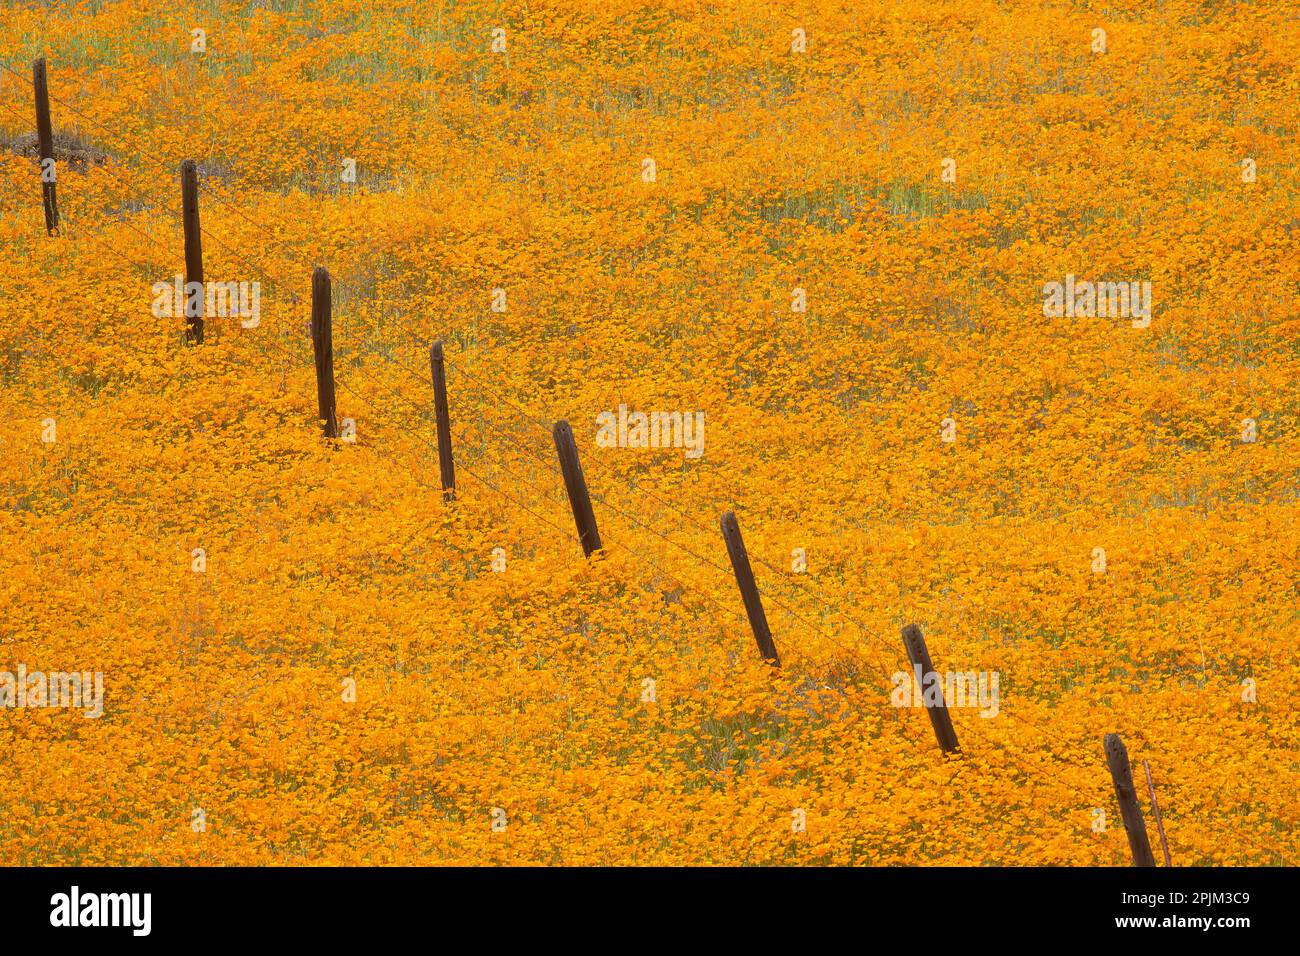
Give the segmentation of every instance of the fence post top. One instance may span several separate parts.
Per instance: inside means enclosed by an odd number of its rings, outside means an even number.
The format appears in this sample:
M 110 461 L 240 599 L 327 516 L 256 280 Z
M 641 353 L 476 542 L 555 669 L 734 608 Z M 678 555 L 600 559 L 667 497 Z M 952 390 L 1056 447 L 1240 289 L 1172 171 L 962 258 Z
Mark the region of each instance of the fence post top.
M 919 626 L 914 623 L 910 623 L 901 628 L 901 636 L 909 652 L 909 657 L 916 658 L 917 653 L 926 651 L 926 645 L 924 635 Z
M 1115 755 L 1115 757 L 1122 754 L 1126 759 L 1127 755 L 1126 747 L 1117 733 L 1107 733 L 1104 737 L 1104 749 L 1108 756 Z
M 553 434 L 557 439 L 563 436 L 572 435 L 572 430 L 567 420 L 560 419 L 553 425 Z
M 730 535 L 737 534 L 739 530 L 738 523 L 734 511 L 728 510 L 722 514 L 720 521 L 722 530 L 725 535 Z
M 440 361 L 443 357 L 443 345 L 442 340 L 435 340 L 430 346 L 430 357 Z
M 901 629 L 901 634 L 908 657 L 913 665 L 924 665 L 929 656 L 928 648 L 923 634 L 919 626 L 914 623 L 909 623 Z

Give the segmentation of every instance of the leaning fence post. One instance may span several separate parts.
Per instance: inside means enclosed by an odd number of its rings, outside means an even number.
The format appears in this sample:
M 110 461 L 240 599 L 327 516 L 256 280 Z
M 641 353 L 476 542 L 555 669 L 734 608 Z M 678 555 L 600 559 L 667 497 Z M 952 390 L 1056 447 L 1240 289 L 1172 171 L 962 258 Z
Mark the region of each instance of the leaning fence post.
M 204 278 L 198 200 L 197 168 L 195 162 L 187 159 L 181 165 L 182 207 L 186 282 L 185 291 L 187 326 L 187 341 L 196 344 L 202 344 L 204 340 L 204 301 L 203 288 Z M 194 295 L 195 282 L 200 291 Z
M 780 666 L 779 656 L 772 637 L 737 520 L 733 512 L 727 511 L 721 517 L 721 529 L 749 622 L 762 658 L 775 666 Z
M 440 340 L 432 344 L 430 348 L 431 377 L 434 393 L 441 480 L 445 499 L 450 501 L 455 499 L 455 480 L 445 376 L 443 345 Z
M 1151 800 L 1152 810 L 1156 823 L 1166 867 L 1172 866 L 1171 857 L 1161 815 L 1149 761 L 1144 759 L 1143 763 Z
M 1111 733 L 1104 736 L 1104 748 L 1122 818 L 1127 834 L 1134 865 L 1140 867 L 1155 867 L 1155 863 L 1141 811 L 1138 803 L 1127 751 L 1118 734 Z
M 902 629 L 902 637 L 911 663 L 916 684 L 914 691 L 925 704 L 939 746 L 945 754 L 957 752 L 959 747 L 953 724 L 942 694 L 943 683 L 934 669 L 922 632 L 916 624 L 909 624 Z M 927 683 L 939 689 L 937 702 L 930 702 L 925 696 Z
M 560 420 L 554 425 L 553 434 L 567 495 L 572 509 L 578 534 L 585 556 L 589 557 L 594 552 L 602 549 L 602 544 L 597 527 L 584 474 L 581 467 L 572 430 L 567 421 Z
M 54 157 L 52 126 L 49 103 L 47 69 L 46 60 L 41 58 L 33 61 L 33 85 L 34 89 L 40 173 L 42 188 L 42 197 L 47 234 L 54 234 L 58 228 L 58 215 L 56 193 L 56 165 Z
M 330 275 L 324 267 L 316 267 L 313 273 L 311 331 L 316 374 L 319 418 L 323 424 L 325 437 L 337 438 L 339 434 L 336 417 L 333 366 L 331 284 Z

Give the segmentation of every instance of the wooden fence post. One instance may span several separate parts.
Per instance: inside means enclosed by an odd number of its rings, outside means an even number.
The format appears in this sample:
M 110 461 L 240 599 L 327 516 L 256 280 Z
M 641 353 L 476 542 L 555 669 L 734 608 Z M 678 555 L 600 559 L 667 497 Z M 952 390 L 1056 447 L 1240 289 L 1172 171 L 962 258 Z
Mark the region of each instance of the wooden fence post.
M 902 629 L 902 636 L 913 670 L 913 676 L 917 683 L 914 692 L 922 695 L 939 746 L 946 755 L 960 750 L 952 721 L 943 697 L 943 682 L 935 670 L 922 633 L 917 625 L 909 624 Z M 939 688 L 938 703 L 930 703 L 924 695 L 927 682 L 935 684 Z
M 1111 733 L 1104 736 L 1104 748 L 1122 818 L 1127 834 L 1134 865 L 1140 867 L 1155 867 L 1155 863 L 1141 811 L 1136 796 L 1128 754 L 1120 736 Z
M 721 529 L 749 622 L 762 658 L 773 665 L 779 667 L 780 659 L 772 637 L 744 543 L 734 512 L 728 511 L 721 516 Z
M 455 497 L 455 480 L 445 374 L 443 347 L 441 340 L 431 344 L 430 354 L 431 378 L 434 392 L 441 480 L 445 500 L 452 501 Z
M 194 344 L 202 344 L 204 340 L 204 321 L 203 314 L 205 297 L 201 291 L 196 298 L 191 293 L 193 282 L 203 288 L 204 276 L 199 215 L 197 171 L 195 161 L 186 159 L 181 165 L 182 205 L 186 283 L 185 288 L 187 327 L 187 341 Z
M 56 166 L 54 156 L 52 126 L 49 103 L 47 69 L 46 60 L 42 58 L 33 61 L 33 76 L 40 175 L 42 187 L 42 197 L 47 234 L 52 235 L 58 231 L 58 216 L 56 192 Z
M 336 416 L 332 340 L 332 308 L 330 275 L 324 267 L 316 267 L 313 274 L 311 330 L 317 383 L 318 415 L 323 424 L 325 437 L 337 438 L 339 434 Z
M 553 434 L 567 495 L 572 509 L 579 538 L 585 556 L 589 557 L 594 552 L 602 549 L 602 544 L 597 527 L 584 474 L 581 467 L 572 430 L 567 421 L 561 420 L 554 425 Z

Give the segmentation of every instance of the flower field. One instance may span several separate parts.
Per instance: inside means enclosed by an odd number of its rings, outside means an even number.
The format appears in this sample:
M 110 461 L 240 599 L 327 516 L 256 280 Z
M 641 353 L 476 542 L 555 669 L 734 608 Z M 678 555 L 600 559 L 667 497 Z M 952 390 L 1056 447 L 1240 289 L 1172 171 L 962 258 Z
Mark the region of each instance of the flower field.
M 1123 738 L 1155 857 L 1165 865 L 1145 768 L 1149 766 L 1173 866 L 1300 862 L 1300 137 L 1300 31 L 1290 4 L 1210 2 L 700 3 L 84 0 L 0 9 L 0 863 L 35 865 L 1130 865 L 1130 847 L 1101 741 Z M 202 343 L 187 339 L 184 306 L 159 314 L 186 268 L 180 168 L 196 161 L 204 277 L 256 286 L 255 313 L 204 317 Z M 939 671 L 994 677 L 995 699 L 948 709 L 961 750 L 941 753 L 925 707 L 899 701 L 897 675 L 913 671 L 899 630 L 916 623 Z M 310 324 L 315 266 L 332 278 L 333 364 L 341 438 L 322 436 Z M 604 548 L 584 557 L 551 433 L 570 422 Z M 759 654 L 719 525 L 735 512 L 781 663 Z M 46 230 L 32 62 L 47 66 L 59 223 Z M 442 495 L 429 345 L 444 342 L 456 496 Z M 102 674 L 102 713 L 30 696 L 31 674 Z M 680 441 L 637 441 L 636 411 L 680 412 Z M 1121 315 L 1100 291 L 1133 284 Z

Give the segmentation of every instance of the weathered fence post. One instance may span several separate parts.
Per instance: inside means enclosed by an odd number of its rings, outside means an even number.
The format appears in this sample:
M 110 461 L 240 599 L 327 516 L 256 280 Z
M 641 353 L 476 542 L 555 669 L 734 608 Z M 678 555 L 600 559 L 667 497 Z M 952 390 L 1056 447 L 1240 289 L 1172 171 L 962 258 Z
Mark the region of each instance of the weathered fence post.
M 432 344 L 430 348 L 431 377 L 434 393 L 441 480 L 445 499 L 450 501 L 455 499 L 455 480 L 445 374 L 443 347 L 441 340 Z
M 721 529 L 749 622 L 762 658 L 773 665 L 779 667 L 780 659 L 772 637 L 737 520 L 733 512 L 727 511 L 721 517 Z
M 1143 764 L 1152 804 L 1152 811 L 1156 822 L 1166 867 L 1172 866 L 1171 857 L 1159 807 L 1150 766 L 1148 760 L 1144 759 Z
M 553 434 L 567 495 L 572 509 L 580 542 L 586 557 L 603 548 L 597 527 L 584 474 L 581 467 L 572 430 L 567 421 L 561 420 L 554 425 Z
M 203 316 L 205 297 L 202 290 L 195 296 L 193 283 L 197 283 L 200 290 L 204 288 L 204 276 L 199 215 L 197 170 L 195 161 L 186 159 L 181 165 L 182 205 L 186 281 L 185 288 L 185 314 L 187 318 L 187 341 L 194 344 L 202 344 L 204 340 L 204 320 Z
M 56 192 L 56 182 L 57 178 L 48 90 L 47 66 L 44 57 L 33 61 L 33 82 L 35 102 L 40 175 L 42 187 L 42 197 L 47 234 L 53 235 L 58 230 L 58 216 Z
M 956 753 L 959 747 L 954 727 L 943 696 L 944 683 L 935 670 L 922 633 L 917 625 L 909 624 L 902 629 L 902 636 L 913 670 L 913 676 L 916 682 L 915 693 L 920 695 L 929 715 L 938 745 L 945 754 Z M 938 687 L 938 702 L 932 702 L 925 697 L 925 690 L 928 683 Z
M 316 267 L 313 274 L 311 328 L 317 385 L 319 419 L 323 422 L 325 437 L 335 438 L 339 436 L 336 414 L 333 367 L 331 281 L 328 271 L 322 267 Z
M 1134 865 L 1140 867 L 1152 867 L 1156 865 L 1150 846 L 1141 811 L 1137 801 L 1128 754 L 1120 736 L 1111 733 L 1104 736 L 1104 748 L 1122 818 L 1127 834 Z

